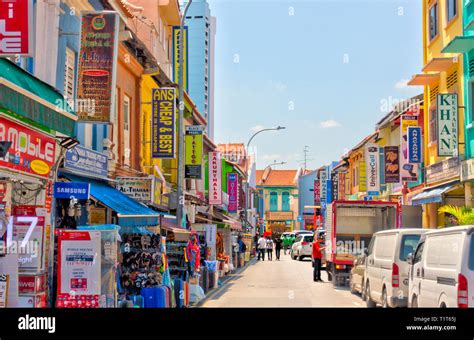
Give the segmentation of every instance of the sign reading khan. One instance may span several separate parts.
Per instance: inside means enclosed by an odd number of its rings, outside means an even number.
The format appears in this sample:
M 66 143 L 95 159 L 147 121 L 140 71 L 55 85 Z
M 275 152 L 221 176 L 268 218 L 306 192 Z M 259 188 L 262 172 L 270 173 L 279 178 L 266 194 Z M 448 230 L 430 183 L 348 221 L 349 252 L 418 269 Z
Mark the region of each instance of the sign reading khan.
M 458 99 L 457 94 L 438 94 L 437 103 L 438 148 L 438 156 L 455 156 L 455 152 L 457 152 L 458 144 Z

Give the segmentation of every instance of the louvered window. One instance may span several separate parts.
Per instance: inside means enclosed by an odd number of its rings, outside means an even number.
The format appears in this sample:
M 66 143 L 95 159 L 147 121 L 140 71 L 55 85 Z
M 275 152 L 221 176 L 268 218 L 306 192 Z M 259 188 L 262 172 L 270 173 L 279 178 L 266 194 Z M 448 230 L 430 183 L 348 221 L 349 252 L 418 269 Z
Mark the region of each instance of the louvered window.
M 434 86 L 430 87 L 430 102 L 436 101 L 438 93 L 439 93 L 439 85 Z
M 67 99 L 70 106 L 73 107 L 75 95 L 74 87 L 75 75 L 75 61 L 76 57 L 74 51 L 66 47 L 66 60 L 65 64 L 64 85 L 64 97 Z
M 472 78 L 474 75 L 474 55 L 470 57 L 469 62 L 469 73 Z
M 437 140 L 437 114 L 436 107 L 432 107 L 430 110 L 429 119 L 429 142 L 436 142 Z
M 447 80 L 447 88 L 450 89 L 457 85 L 457 70 L 456 70 L 454 71 L 448 75 Z

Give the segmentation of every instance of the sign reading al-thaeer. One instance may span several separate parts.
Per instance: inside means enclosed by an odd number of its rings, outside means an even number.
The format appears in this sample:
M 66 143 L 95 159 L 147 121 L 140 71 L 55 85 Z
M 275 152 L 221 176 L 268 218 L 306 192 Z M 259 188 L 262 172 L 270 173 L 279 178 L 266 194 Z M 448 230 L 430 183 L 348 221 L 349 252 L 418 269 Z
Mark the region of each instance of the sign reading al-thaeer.
M 159 88 L 153 89 L 152 98 L 152 158 L 157 158 L 170 159 L 175 158 L 175 118 L 176 92 L 175 88 Z
M 438 146 L 438 156 L 454 156 L 455 153 L 458 147 L 458 99 L 457 94 L 438 94 L 437 99 L 437 108 Z

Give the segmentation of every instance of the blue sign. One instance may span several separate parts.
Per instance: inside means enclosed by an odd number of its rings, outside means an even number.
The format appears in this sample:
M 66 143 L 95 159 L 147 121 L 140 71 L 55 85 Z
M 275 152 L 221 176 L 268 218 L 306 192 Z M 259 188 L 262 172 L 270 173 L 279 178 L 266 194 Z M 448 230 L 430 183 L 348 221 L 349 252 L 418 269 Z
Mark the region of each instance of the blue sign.
M 297 220 L 298 222 L 302 222 L 303 220 L 303 216 L 299 215 L 298 214 Z
M 64 182 L 54 182 L 54 188 L 53 197 L 61 199 L 69 199 L 73 198 L 78 199 L 89 199 L 90 195 L 90 183 Z
M 408 157 L 408 163 L 422 163 L 421 148 L 421 142 L 422 138 L 421 133 L 421 127 L 408 127 L 407 137 Z
M 99 177 L 107 178 L 108 174 L 108 158 L 105 154 L 80 146 L 76 146 L 76 147 L 66 152 L 64 168 L 70 170 L 75 173 L 82 175 L 93 175 Z

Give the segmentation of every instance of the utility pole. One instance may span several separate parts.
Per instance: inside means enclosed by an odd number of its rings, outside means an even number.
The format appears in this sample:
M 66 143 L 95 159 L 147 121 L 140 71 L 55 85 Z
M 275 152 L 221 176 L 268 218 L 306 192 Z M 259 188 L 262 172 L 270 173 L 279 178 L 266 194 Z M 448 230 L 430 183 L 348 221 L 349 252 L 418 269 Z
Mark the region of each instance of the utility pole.
M 308 158 L 309 150 L 309 146 L 305 145 L 303 151 L 304 155 L 304 159 L 298 161 L 303 162 L 304 168 L 305 171 L 307 168 L 307 162 L 311 160 L 315 160 L 312 158 Z

